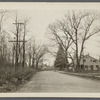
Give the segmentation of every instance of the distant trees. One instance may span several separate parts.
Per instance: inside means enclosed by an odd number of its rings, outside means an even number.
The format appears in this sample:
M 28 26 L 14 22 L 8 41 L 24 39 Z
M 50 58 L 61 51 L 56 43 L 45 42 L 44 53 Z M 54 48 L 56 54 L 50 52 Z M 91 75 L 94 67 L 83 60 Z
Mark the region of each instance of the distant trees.
M 48 50 L 47 46 L 45 45 L 36 45 L 35 41 L 33 39 L 33 43 L 31 40 L 31 45 L 30 43 L 28 51 L 28 55 L 29 59 L 28 57 L 29 66 L 33 68 L 39 69 L 39 64 L 42 64 L 44 59 L 44 56 L 47 54 Z
M 66 13 L 64 18 L 61 20 L 57 21 L 51 25 L 49 25 L 50 34 L 51 32 L 53 36 L 54 36 L 52 40 L 59 44 L 66 50 L 63 51 L 65 51 L 67 56 L 66 57 L 67 59 L 71 57 L 70 51 L 73 50 L 74 50 L 76 59 L 76 64 L 75 69 L 78 73 L 80 70 L 80 62 L 81 58 L 84 48 L 86 41 L 90 39 L 89 38 L 96 34 L 100 32 L 100 25 L 98 25 L 100 17 L 99 18 L 100 14 L 99 16 L 96 12 L 88 11 L 77 11 L 73 10 L 71 11 L 70 11 Z
M 39 63 L 41 63 L 41 60 L 43 62 L 45 54 L 47 54 L 48 49 L 47 46 L 43 45 L 39 47 L 38 46 L 36 53 L 36 69 L 40 68 L 39 67 Z
M 9 37 L 10 37 L 7 33 L 6 29 L 5 31 L 6 21 L 9 19 L 8 14 L 9 16 L 9 11 L 5 10 L 0 10 L 0 68 L 3 72 L 4 71 L 5 74 L 5 70 L 4 69 L 7 64 L 9 65 L 10 61 L 11 48 L 9 47 L 7 42 Z

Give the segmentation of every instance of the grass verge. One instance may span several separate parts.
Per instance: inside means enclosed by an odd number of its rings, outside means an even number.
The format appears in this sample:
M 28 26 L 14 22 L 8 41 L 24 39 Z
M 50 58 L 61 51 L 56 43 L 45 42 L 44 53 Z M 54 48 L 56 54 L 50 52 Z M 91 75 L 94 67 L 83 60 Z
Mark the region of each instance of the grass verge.
M 9 69 L 11 68 L 7 69 L 6 69 L 5 73 L 6 72 L 5 74 L 2 70 L 0 73 L 0 92 L 2 93 L 3 91 L 3 93 L 15 91 L 19 88 L 17 87 L 19 87 L 31 79 L 34 74 L 36 74 L 37 70 L 35 69 L 30 68 L 26 68 L 22 69 L 24 68 L 20 68 L 15 72 L 14 73 L 14 69 Z

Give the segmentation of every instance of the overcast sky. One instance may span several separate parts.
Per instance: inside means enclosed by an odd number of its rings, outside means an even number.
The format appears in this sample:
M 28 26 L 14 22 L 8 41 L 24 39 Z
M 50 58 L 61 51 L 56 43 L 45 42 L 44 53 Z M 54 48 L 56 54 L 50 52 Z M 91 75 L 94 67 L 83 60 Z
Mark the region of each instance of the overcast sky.
M 94 3 L 96 4 L 90 3 L 92 4 L 86 3 L 88 4 L 84 3 L 0 3 L 0 8 L 3 9 L 10 9 L 12 10 L 17 9 L 20 16 L 21 15 L 24 19 L 24 17 L 29 18 L 30 18 L 29 28 L 30 32 L 29 31 L 28 37 L 35 36 L 38 43 L 44 43 L 44 44 L 48 42 L 47 35 L 45 34 L 49 34 L 47 32 L 47 29 L 48 25 L 54 22 L 58 19 L 64 18 L 63 17 L 67 10 L 72 9 L 95 9 L 99 10 L 100 8 L 100 3 Z M 92 38 L 88 41 L 87 40 L 86 46 L 86 50 L 84 50 L 92 56 L 98 57 L 100 54 L 100 43 L 98 42 L 97 42 L 100 38 L 99 38 L 100 36 L 94 36 L 96 37 Z M 48 60 L 50 64 L 54 59 L 50 56 L 49 55 Z

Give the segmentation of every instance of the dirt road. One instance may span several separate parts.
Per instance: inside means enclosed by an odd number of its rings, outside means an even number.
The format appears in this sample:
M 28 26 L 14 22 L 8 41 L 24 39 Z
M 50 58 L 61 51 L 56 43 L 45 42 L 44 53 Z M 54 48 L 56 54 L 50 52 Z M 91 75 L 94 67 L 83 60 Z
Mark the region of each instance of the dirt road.
M 59 73 L 60 72 L 48 71 L 40 71 L 42 72 L 38 72 L 35 76 L 34 75 L 32 79 L 19 90 L 16 92 L 23 92 L 21 93 L 25 92 L 23 93 L 37 92 L 35 93 L 41 92 L 41 93 L 45 92 L 49 93 L 52 92 L 61 93 L 59 92 L 65 93 L 63 92 L 68 93 L 77 93 L 75 92 L 79 93 L 77 92 L 83 93 L 88 92 L 86 93 L 91 93 L 95 92 L 99 93 L 100 91 L 100 81 L 90 80 L 92 79 L 87 79 L 75 76 L 68 75 Z

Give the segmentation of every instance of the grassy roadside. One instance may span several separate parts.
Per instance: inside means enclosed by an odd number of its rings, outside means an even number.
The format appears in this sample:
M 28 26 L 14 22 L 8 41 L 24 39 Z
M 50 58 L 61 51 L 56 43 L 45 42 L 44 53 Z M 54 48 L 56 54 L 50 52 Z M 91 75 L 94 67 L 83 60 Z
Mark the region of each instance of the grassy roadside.
M 18 69 L 18 70 L 15 74 L 13 70 L 9 72 L 8 70 L 8 72 L 6 71 L 8 73 L 4 74 L 1 74 L 0 77 L 0 92 L 2 93 L 3 91 L 3 93 L 15 91 L 22 85 L 31 79 L 34 74 L 36 74 L 37 70 L 36 69 L 28 68 L 20 69 L 22 68 Z
M 60 73 L 65 74 L 67 74 L 80 77 L 91 79 L 96 80 L 100 80 L 100 73 L 76 73 L 72 72 L 60 71 Z

